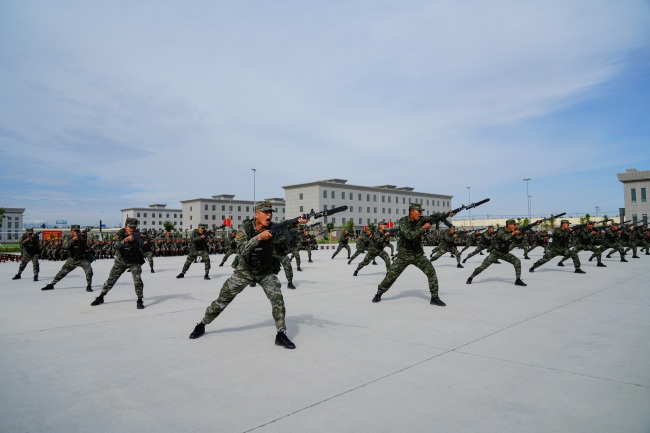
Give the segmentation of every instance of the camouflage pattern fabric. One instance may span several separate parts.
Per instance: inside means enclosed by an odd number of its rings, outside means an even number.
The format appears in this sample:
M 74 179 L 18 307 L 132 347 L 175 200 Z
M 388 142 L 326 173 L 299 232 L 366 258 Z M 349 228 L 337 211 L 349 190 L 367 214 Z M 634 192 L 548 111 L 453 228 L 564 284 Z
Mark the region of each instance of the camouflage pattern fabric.
M 145 258 L 148 262 L 150 266 L 151 270 L 152 269 L 154 268 L 153 253 L 152 251 L 145 251 L 147 252 L 143 252 L 143 254 Z
M 431 255 L 430 261 L 435 261 L 446 253 L 452 253 L 455 257 L 459 265 L 461 262 L 461 255 L 455 245 L 454 241 L 457 236 L 452 235 L 450 232 L 445 232 L 436 253 Z
M 19 265 L 18 274 L 19 275 L 21 274 L 29 262 L 31 261 L 33 265 L 33 271 L 36 276 L 40 270 L 39 259 L 40 255 L 36 254 L 32 256 L 23 253 L 21 261 Z
M 472 278 L 478 275 L 486 269 L 491 265 L 499 260 L 503 260 L 514 265 L 516 277 L 518 279 L 522 278 L 521 277 L 521 261 L 515 256 L 509 252 L 505 253 L 493 250 L 484 260 L 479 267 L 476 268 L 471 275 Z
M 182 270 L 183 274 L 187 272 L 191 265 L 197 257 L 201 257 L 205 265 L 205 274 L 209 273 L 210 267 L 210 259 L 207 250 L 190 251 L 187 257 Z
M 105 282 L 101 292 L 102 296 L 106 295 L 112 288 L 123 273 L 128 269 L 132 276 L 135 288 L 135 292 L 138 298 L 143 298 L 143 282 L 141 278 L 142 269 L 140 264 L 134 263 L 127 263 L 120 257 L 116 257 L 114 264 L 109 274 L 108 280 Z
M 276 252 L 277 253 L 274 253 L 276 258 L 280 261 L 281 265 L 284 270 L 285 275 L 287 279 L 287 283 L 292 283 L 293 277 L 293 272 L 290 258 L 285 254 L 286 255 L 281 255 Z
M 557 256 L 572 258 L 575 269 L 579 269 L 581 265 L 577 252 L 571 247 L 571 232 L 558 227 L 553 234 L 553 241 L 550 246 L 546 250 L 542 258 L 535 262 L 532 268 L 534 269 L 541 266 Z
M 86 278 L 87 284 L 91 284 L 93 276 L 93 271 L 90 260 L 84 259 L 76 259 L 69 257 L 63 265 L 61 269 L 56 275 L 54 279 L 50 284 L 55 285 L 67 275 L 72 271 L 78 267 L 81 267 L 84 271 Z
M 347 257 L 350 258 L 351 252 L 351 250 L 348 244 L 346 243 L 344 244 L 342 243 L 340 241 L 336 251 L 335 252 L 332 256 L 332 260 L 344 247 L 346 249 L 348 254 Z

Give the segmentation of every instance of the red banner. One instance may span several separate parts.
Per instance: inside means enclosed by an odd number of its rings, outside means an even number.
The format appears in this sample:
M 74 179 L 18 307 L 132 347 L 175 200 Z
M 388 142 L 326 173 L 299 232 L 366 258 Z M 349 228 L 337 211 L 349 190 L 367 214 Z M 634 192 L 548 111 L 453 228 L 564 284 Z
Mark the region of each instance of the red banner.
M 56 230 L 44 230 L 42 233 L 42 239 L 45 240 L 58 240 L 62 239 L 62 231 Z

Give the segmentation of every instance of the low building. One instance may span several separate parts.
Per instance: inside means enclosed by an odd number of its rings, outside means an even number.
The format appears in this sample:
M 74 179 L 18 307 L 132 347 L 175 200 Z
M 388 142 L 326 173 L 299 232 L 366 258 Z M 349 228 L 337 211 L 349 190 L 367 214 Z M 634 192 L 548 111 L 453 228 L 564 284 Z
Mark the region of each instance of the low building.
M 148 207 L 121 209 L 122 215 L 122 226 L 124 226 L 127 218 L 133 217 L 139 220 L 139 227 L 143 229 L 164 229 L 164 222 L 169 221 L 179 230 L 183 230 L 183 213 L 182 209 L 167 209 L 165 204 L 152 204 Z
M 617 176 L 619 181 L 623 183 L 624 188 L 625 220 L 631 220 L 635 223 L 642 221 L 646 224 L 648 223 L 648 215 L 650 212 L 650 207 L 647 200 L 647 192 L 650 188 L 650 170 L 640 171 L 633 169 L 627 169 L 625 173 L 618 173 Z
M 294 215 L 338 207 L 347 205 L 349 209 L 322 219 L 323 223 L 332 223 L 337 227 L 345 224 L 352 220 L 357 231 L 370 224 L 376 224 L 382 220 L 396 222 L 408 213 L 409 204 L 413 202 L 421 204 L 425 214 L 450 210 L 452 196 L 441 194 L 417 192 L 412 187 L 398 187 L 394 185 L 366 186 L 347 184 L 347 180 L 341 179 L 332 179 L 299 184 L 283 186 L 287 205 L 287 215 Z
M 208 228 L 215 228 L 223 225 L 228 218 L 231 222 L 231 226 L 233 230 L 239 229 L 244 219 L 251 218 L 254 216 L 254 203 L 250 200 L 243 200 L 235 199 L 235 195 L 222 194 L 213 196 L 210 198 L 199 198 L 181 201 L 183 209 L 184 221 L 183 227 L 192 230 L 197 228 L 200 223 L 208 224 Z M 267 200 L 271 202 L 274 212 L 273 217 L 273 222 L 279 222 L 285 219 L 286 211 L 285 200 L 282 198 L 268 198 Z
M 0 243 L 5 242 L 18 242 L 24 231 L 23 228 L 23 221 L 25 208 L 4 208 L 5 212 L 2 218 L 0 228 Z

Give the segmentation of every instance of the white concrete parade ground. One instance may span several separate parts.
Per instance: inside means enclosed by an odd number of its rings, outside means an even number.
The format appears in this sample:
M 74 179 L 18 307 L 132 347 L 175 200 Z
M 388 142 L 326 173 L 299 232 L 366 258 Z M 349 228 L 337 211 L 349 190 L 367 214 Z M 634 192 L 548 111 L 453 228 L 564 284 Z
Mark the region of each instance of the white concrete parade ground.
M 604 259 L 607 268 L 597 268 L 587 252 L 580 254 L 586 275 L 574 274 L 570 260 L 564 268 L 556 267 L 557 259 L 529 274 L 528 267 L 542 254 L 539 248 L 532 253 L 533 261 L 522 260 L 524 287 L 514 286 L 514 267 L 506 263 L 491 266 L 468 286 L 464 281 L 485 256 L 475 256 L 460 270 L 449 254 L 435 262 L 444 308 L 430 305 L 425 275 L 411 265 L 377 304 L 370 302 L 385 271 L 383 260 L 351 276 L 362 256 L 348 266 L 344 251 L 331 261 L 332 250 L 317 250 L 309 264 L 303 251 L 303 272 L 294 271 L 297 290 L 286 290 L 284 273 L 280 273 L 287 310 L 288 335 L 298 347 L 292 351 L 274 345 L 275 329 L 268 300 L 259 286 L 246 288 L 197 341 L 187 338 L 232 271 L 229 265 L 218 267 L 222 255 L 212 256 L 211 281 L 203 280 L 203 263 L 193 264 L 184 279 L 176 279 L 185 257 L 156 258 L 155 275 L 143 266 L 146 310 L 137 310 L 132 278 L 126 272 L 100 306 L 90 306 L 108 275 L 113 260 L 99 260 L 94 263 L 94 293 L 86 293 L 84 272 L 77 268 L 50 291 L 39 290 L 51 281 L 64 262 L 41 261 L 40 282 L 33 282 L 30 263 L 20 279 L 12 282 L 18 263 L 0 263 L 0 431 L 4 433 L 241 432 L 337 433 L 342 432 L 527 432 L 650 433 L 650 255 L 622 263 L 617 259 Z

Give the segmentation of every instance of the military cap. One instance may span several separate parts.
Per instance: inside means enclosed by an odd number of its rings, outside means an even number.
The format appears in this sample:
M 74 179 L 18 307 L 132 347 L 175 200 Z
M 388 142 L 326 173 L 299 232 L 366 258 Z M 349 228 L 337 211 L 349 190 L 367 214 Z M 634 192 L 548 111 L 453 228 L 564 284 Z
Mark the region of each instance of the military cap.
M 71 225 L 71 231 L 80 231 L 80 225 Z
M 421 213 L 422 209 L 421 204 L 419 203 L 410 203 L 409 206 L 409 211 L 414 209 L 420 211 Z
M 257 202 L 256 206 L 256 210 L 263 211 L 261 212 L 268 211 L 273 211 L 272 205 L 270 201 L 266 200 L 267 201 L 261 201 Z
M 562 221 L 561 219 L 561 224 L 566 224 L 564 223 L 569 224 L 570 224 L 569 221 L 570 220 L 564 219 Z
M 588 221 L 587 220 L 586 225 L 595 225 L 595 222 L 593 221 Z
M 25 233 L 32 233 L 34 232 L 33 228 L 27 228 L 26 230 L 25 228 Z
M 382 221 L 378 222 L 378 225 L 386 225 L 386 221 L 384 220 L 380 220 Z
M 209 225 L 202 223 L 198 225 L 198 229 L 199 228 L 207 229 L 209 227 L 207 226 Z
M 492 225 L 490 225 L 486 228 L 491 229 L 489 228 L 494 228 L 494 226 Z
M 127 218 L 125 224 L 127 226 L 131 227 L 136 228 L 138 224 L 138 220 L 135 218 Z
M 506 225 L 516 225 L 516 221 L 513 219 L 509 219 L 506 221 Z

